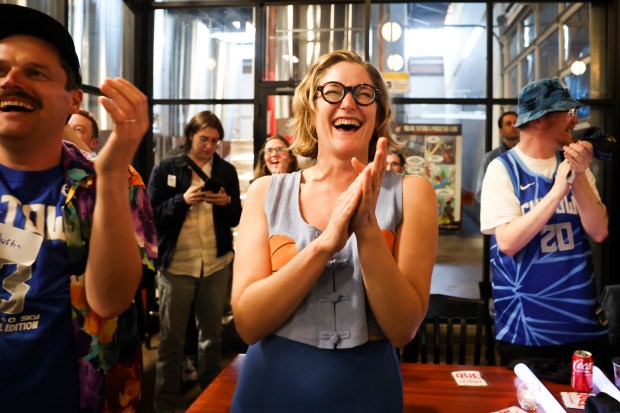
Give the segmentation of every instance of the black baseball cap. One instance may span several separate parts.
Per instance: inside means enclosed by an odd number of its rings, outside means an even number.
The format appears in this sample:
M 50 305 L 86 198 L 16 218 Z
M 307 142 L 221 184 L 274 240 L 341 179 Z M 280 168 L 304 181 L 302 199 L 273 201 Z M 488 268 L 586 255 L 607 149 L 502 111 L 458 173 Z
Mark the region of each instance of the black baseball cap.
M 61 56 L 68 64 L 75 76 L 78 87 L 81 87 L 82 80 L 79 61 L 75 50 L 75 46 L 72 37 L 66 28 L 59 22 L 50 16 L 39 11 L 26 7 L 7 4 L 0 4 L 0 39 L 10 36 L 20 34 L 33 36 L 41 39 L 49 43 L 56 48 Z

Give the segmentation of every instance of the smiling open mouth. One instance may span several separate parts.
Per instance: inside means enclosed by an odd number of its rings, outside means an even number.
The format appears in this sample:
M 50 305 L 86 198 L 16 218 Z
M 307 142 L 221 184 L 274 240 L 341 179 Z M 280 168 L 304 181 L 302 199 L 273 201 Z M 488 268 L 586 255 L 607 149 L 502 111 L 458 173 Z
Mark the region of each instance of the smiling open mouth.
M 333 125 L 336 129 L 349 132 L 350 131 L 356 131 L 361 127 L 361 123 L 358 121 L 354 119 L 337 119 L 333 124 Z
M 24 102 L 7 100 L 8 101 L 0 101 L 0 111 L 5 112 L 30 112 L 34 111 L 34 106 Z

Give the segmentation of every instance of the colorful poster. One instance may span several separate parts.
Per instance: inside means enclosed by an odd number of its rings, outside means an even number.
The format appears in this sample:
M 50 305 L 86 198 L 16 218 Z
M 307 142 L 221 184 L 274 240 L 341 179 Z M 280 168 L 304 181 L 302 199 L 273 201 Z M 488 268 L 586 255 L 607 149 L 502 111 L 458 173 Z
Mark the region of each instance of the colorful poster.
M 438 204 L 439 225 L 441 229 L 460 229 L 461 217 L 461 125 L 457 124 L 442 125 L 436 124 L 404 124 L 396 126 L 396 132 L 399 140 L 405 144 L 401 152 L 406 159 L 405 174 L 422 176 L 429 180 L 435 188 Z

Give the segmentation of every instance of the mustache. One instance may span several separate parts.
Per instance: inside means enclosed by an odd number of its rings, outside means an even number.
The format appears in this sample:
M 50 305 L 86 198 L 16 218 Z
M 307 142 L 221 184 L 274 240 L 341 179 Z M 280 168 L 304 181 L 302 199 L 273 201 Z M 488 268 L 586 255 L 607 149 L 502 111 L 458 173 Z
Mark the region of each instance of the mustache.
M 22 91 L 4 90 L 0 90 L 0 99 L 5 99 L 16 98 L 28 100 L 31 103 L 38 108 L 42 108 L 43 104 L 41 100 Z

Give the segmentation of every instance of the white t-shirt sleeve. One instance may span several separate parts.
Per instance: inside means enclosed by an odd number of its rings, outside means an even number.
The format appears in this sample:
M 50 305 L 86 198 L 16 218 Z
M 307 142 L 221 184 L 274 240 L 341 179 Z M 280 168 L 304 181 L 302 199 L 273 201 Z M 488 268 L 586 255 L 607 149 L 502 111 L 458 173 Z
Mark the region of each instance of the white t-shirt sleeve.
M 520 202 L 515 193 L 513 185 L 505 166 L 500 160 L 494 159 L 488 166 L 483 182 L 482 187 L 480 213 L 480 225 L 482 234 L 493 234 L 496 227 L 509 222 L 522 215 Z M 585 172 L 588 181 L 596 197 L 600 202 L 600 196 L 596 187 L 596 180 L 589 167 Z
M 513 185 L 504 165 L 500 160 L 496 158 L 488 166 L 482 185 L 480 215 L 480 220 L 481 232 L 485 234 L 493 234 L 496 227 L 502 224 L 507 223 L 522 215 L 519 199 L 516 197 Z

